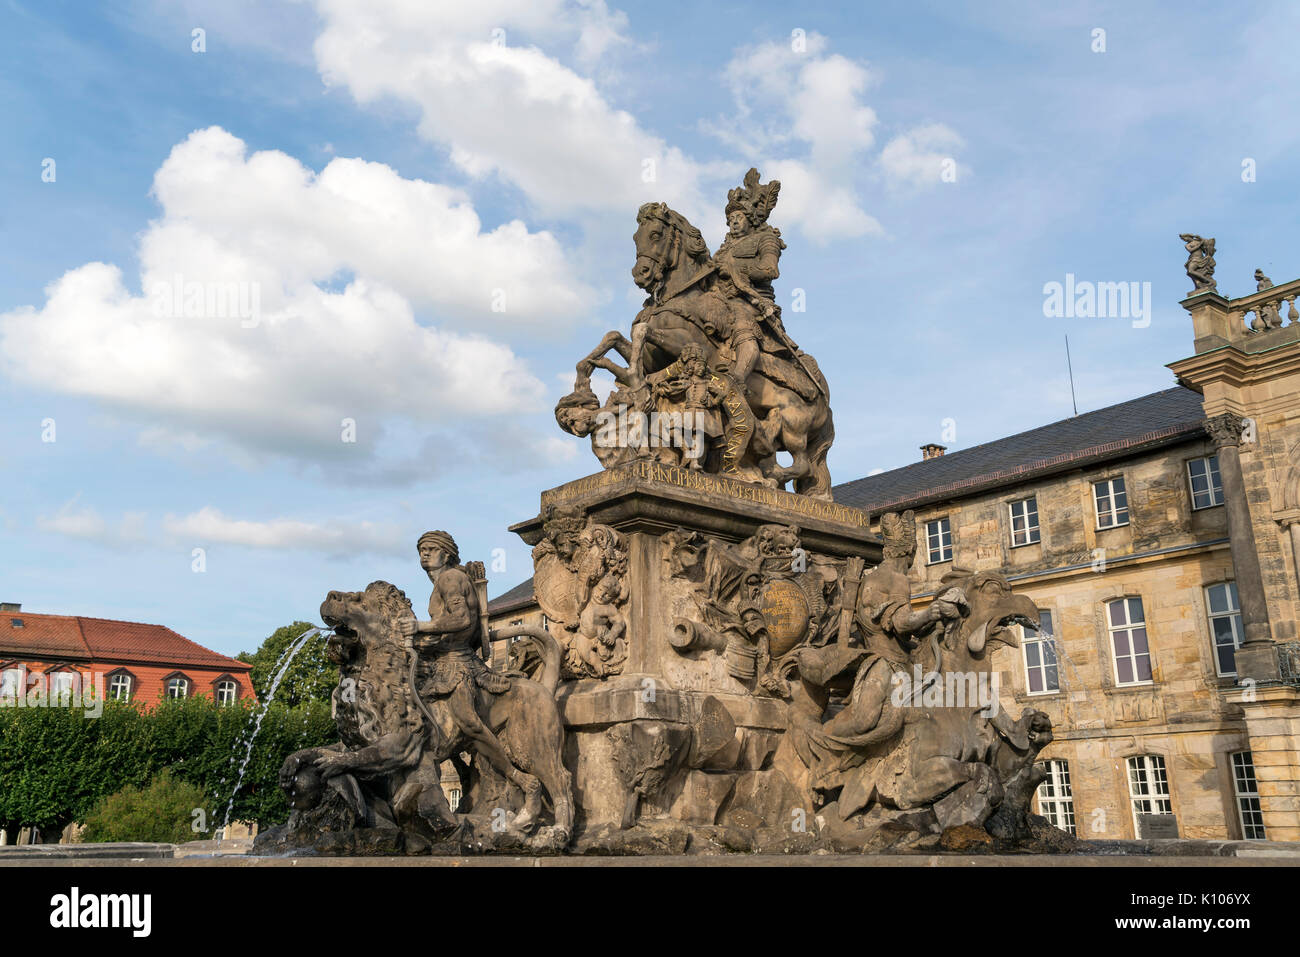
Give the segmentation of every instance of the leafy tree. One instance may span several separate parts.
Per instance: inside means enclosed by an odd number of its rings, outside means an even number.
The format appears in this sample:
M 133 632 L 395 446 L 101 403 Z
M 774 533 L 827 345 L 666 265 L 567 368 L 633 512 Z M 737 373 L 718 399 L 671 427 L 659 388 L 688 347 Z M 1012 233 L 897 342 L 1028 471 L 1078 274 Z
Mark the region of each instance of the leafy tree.
M 204 810 L 208 797 L 200 787 L 177 778 L 167 771 L 162 771 L 144 788 L 129 786 L 100 800 L 87 818 L 82 840 L 88 842 L 132 841 L 178 843 L 210 837 L 214 827 Z
M 309 639 L 295 654 L 276 690 L 275 700 L 291 707 L 311 700 L 328 702 L 339 679 L 337 668 L 325 655 L 327 635 L 319 634 Z M 251 680 L 260 701 L 267 698 L 275 674 L 284 654 L 296 640 L 313 626 L 306 622 L 298 622 L 276 629 L 254 653 L 242 652 L 236 658 L 252 665 Z

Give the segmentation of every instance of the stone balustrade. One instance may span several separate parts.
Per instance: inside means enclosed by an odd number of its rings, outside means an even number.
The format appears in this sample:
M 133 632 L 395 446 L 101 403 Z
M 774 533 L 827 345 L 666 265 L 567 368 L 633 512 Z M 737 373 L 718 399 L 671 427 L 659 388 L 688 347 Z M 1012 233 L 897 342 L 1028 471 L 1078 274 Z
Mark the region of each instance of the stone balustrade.
M 1297 299 L 1300 295 L 1300 278 L 1280 285 L 1276 285 L 1229 301 L 1229 318 L 1233 329 L 1243 335 L 1261 332 L 1282 327 L 1285 306 L 1285 319 L 1291 324 L 1296 324 L 1300 317 L 1297 307 Z

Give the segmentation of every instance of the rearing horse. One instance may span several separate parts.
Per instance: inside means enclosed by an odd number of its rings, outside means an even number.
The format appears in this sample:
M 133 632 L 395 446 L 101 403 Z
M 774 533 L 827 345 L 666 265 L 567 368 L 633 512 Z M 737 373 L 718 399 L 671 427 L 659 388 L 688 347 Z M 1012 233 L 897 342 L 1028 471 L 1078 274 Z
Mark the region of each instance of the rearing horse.
M 688 343 L 702 347 L 712 370 L 727 370 L 735 358 L 727 342 L 732 320 L 729 303 L 716 289 L 717 270 L 701 233 L 683 216 L 662 203 L 648 203 L 639 208 L 634 242 L 637 256 L 631 272 L 635 283 L 649 294 L 644 307 L 633 322 L 631 341 L 613 332 L 579 365 L 580 373 L 595 366 L 610 369 L 606 355 L 612 348 L 627 361 L 629 377 L 636 380 L 671 365 Z M 744 383 L 744 400 L 752 413 L 752 436 L 741 458 L 726 470 L 743 479 L 779 488 L 792 481 L 797 492 L 827 501 L 831 500 L 831 482 L 825 459 L 835 433 L 826 384 L 809 355 L 801 359 L 812 364 L 816 379 L 798 365 L 765 351 Z M 807 401 L 790 385 L 801 383 L 814 400 Z M 777 461 L 777 452 L 788 453 L 792 462 L 784 466 Z

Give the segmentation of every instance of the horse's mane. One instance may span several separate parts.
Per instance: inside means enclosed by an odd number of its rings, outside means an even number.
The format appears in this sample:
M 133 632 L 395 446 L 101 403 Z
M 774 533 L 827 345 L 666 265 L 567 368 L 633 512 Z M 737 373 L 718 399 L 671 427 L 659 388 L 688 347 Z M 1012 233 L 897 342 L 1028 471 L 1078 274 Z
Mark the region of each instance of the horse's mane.
M 702 264 L 711 256 L 708 247 L 700 231 L 683 216 L 663 203 L 650 202 L 642 205 L 638 210 L 637 219 L 638 224 L 642 224 L 648 219 L 654 218 L 663 221 L 681 235 L 683 243 L 683 251 L 687 257 L 697 264 Z

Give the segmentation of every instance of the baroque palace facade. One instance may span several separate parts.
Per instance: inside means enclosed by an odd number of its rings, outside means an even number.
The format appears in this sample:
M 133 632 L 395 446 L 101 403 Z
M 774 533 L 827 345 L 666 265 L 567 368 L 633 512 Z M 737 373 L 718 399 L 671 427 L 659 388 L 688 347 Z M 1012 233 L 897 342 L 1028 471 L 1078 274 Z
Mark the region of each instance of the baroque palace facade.
M 883 513 L 914 511 L 919 547 L 912 574 L 921 607 L 954 569 L 999 570 L 1042 611 L 1041 630 L 996 653 L 1002 700 L 1015 714 L 1028 704 L 1050 715 L 1056 740 L 1041 753 L 1050 775 L 1039 790 L 1038 810 L 1060 827 L 1092 839 L 1173 835 L 1191 838 L 1300 840 L 1300 579 L 1300 328 L 1295 307 L 1300 281 L 1270 286 L 1229 301 L 1208 285 L 1183 300 L 1194 329 L 1194 356 L 1170 364 L 1178 384 L 1170 389 L 948 455 L 940 445 L 925 446 L 923 461 L 836 486 L 834 501 L 869 511 L 875 524 Z M 528 581 L 490 602 L 491 625 L 545 623 Z

